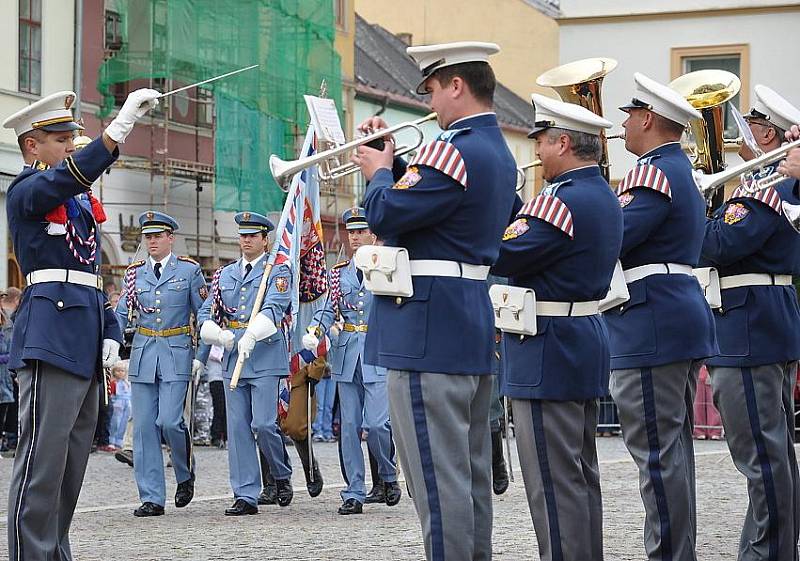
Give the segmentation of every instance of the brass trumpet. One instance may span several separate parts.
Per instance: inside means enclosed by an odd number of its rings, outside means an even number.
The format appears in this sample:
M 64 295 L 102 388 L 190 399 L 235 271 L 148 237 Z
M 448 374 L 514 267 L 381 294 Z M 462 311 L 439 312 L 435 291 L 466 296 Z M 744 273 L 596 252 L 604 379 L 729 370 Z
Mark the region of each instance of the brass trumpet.
M 542 162 L 539 158 L 533 161 L 522 165 L 517 167 L 517 181 L 515 189 L 518 192 L 525 186 L 526 182 L 526 175 L 525 171 L 530 168 L 542 166 Z
M 518 192 L 526 185 L 526 176 L 525 171 L 530 168 L 542 166 L 542 162 L 539 158 L 533 161 L 517 167 L 517 175 L 518 177 L 515 190 Z M 625 131 L 604 137 L 607 139 L 625 139 Z
M 297 173 L 315 165 L 319 165 L 319 179 L 324 182 L 331 181 L 359 171 L 359 167 L 351 163 L 340 164 L 338 157 L 368 143 L 382 139 L 386 136 L 407 128 L 412 130 L 417 134 L 416 143 L 395 147 L 394 156 L 401 156 L 415 150 L 422 144 L 424 137 L 420 125 L 437 117 L 435 112 L 414 121 L 402 123 L 372 133 L 360 138 L 310 156 L 291 161 L 283 160 L 274 154 L 270 156 L 269 163 L 270 169 L 275 180 L 283 191 L 288 191 L 288 180 Z
M 791 150 L 795 148 L 800 148 L 800 140 L 796 140 L 741 164 L 713 174 L 695 174 L 695 181 L 702 194 L 707 198 L 728 181 L 738 176 L 745 191 L 751 194 L 770 187 L 784 180 L 786 176 L 776 172 L 764 178 L 756 179 L 754 171 L 766 165 L 774 163 L 780 160 Z

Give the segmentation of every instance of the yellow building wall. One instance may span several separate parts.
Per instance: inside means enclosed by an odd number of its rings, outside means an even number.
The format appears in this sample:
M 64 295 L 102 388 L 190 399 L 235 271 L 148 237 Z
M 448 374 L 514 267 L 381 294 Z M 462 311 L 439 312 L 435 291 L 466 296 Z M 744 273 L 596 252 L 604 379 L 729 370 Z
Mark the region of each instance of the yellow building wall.
M 494 0 L 489 7 L 485 1 L 441 0 L 406 0 L 402 2 L 395 0 L 354 0 L 356 12 L 369 22 L 378 24 L 394 33 L 411 33 L 413 45 L 469 40 L 496 42 L 501 48 L 501 52 L 491 58 L 491 64 L 499 81 L 524 99 L 528 99 L 532 91 L 554 96 L 552 89 L 536 87 L 535 80 L 539 74 L 559 64 L 559 29 L 555 20 L 543 14 L 521 0 Z

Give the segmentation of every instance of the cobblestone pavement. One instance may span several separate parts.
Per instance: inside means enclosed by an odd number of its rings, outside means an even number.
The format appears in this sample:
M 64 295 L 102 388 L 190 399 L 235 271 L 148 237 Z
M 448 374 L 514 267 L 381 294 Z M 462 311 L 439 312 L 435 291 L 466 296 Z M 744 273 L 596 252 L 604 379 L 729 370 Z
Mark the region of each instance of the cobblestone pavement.
M 405 495 L 399 506 L 366 505 L 362 516 L 337 516 L 341 483 L 336 444 L 322 444 L 315 447 L 326 481 L 324 492 L 315 500 L 307 496 L 299 469 L 294 477 L 295 499 L 288 508 L 262 507 L 259 515 L 233 518 L 221 514 L 231 502 L 225 451 L 207 448 L 197 448 L 198 481 L 195 500 L 186 509 L 178 510 L 168 501 L 166 516 L 139 520 L 131 515 L 138 502 L 132 469 L 114 460 L 113 455 L 100 453 L 92 455 L 71 533 L 72 551 L 77 561 L 122 560 L 343 560 L 417 560 L 423 558 L 420 530 L 411 501 Z M 746 492 L 743 480 L 733 466 L 723 442 L 700 441 L 696 443 L 698 494 L 698 558 L 706 561 L 735 559 L 739 528 L 746 506 Z M 644 560 L 642 541 L 643 511 L 639 497 L 636 469 L 619 438 L 599 438 L 598 443 L 603 488 L 606 560 Z M 519 470 L 508 492 L 494 501 L 494 559 L 520 561 L 538 559 L 534 535 Z M 5 546 L 7 495 L 12 460 L 0 459 L 0 559 L 5 559 Z M 174 493 L 175 482 L 168 482 L 168 498 Z M 295 452 L 289 452 L 296 467 L 300 464 Z

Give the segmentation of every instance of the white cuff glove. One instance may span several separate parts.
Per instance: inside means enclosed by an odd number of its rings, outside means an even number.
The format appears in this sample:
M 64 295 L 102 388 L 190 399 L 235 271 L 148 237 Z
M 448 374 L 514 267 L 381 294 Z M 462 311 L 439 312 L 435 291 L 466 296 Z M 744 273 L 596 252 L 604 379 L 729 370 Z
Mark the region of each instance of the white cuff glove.
M 192 375 L 196 375 L 203 372 L 204 366 L 203 362 L 200 361 L 196 359 L 193 359 L 192 366 Z
M 235 336 L 233 332 L 229 330 L 224 330 L 214 322 L 211 320 L 205 320 L 201 326 L 200 332 L 200 336 L 203 343 L 211 345 L 218 345 L 222 346 L 227 350 L 231 350 L 233 347 Z
M 329 330 L 330 335 L 333 337 L 337 337 L 340 333 L 343 328 L 343 321 L 338 321 L 333 324 Z
M 221 337 L 222 331 L 221 327 L 211 320 L 205 320 L 201 326 L 200 331 L 200 336 L 203 343 L 210 345 L 216 344 L 221 345 Z
M 311 351 L 315 351 L 319 344 L 319 339 L 316 335 L 316 328 L 312 327 L 309 327 L 306 334 L 302 337 L 302 342 L 304 349 Z
M 102 360 L 102 366 L 105 368 L 110 368 L 120 360 L 119 353 L 120 345 L 116 340 L 110 339 L 103 339 Z
M 161 94 L 155 90 L 145 88 L 134 91 L 130 93 L 115 119 L 110 123 L 105 132 L 111 139 L 118 143 L 124 143 L 127 137 L 133 129 L 135 123 L 151 109 L 158 105 L 158 99 Z
M 253 320 L 249 322 L 248 326 L 238 343 L 238 352 L 245 359 L 249 357 L 255 347 L 255 343 L 269 337 L 278 332 L 277 328 L 272 321 L 260 312 Z

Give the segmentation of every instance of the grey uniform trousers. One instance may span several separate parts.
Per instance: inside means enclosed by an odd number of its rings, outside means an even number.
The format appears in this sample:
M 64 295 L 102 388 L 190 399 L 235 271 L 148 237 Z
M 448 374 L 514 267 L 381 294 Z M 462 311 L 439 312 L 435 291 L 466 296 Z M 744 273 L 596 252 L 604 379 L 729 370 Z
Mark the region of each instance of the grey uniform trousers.
M 9 557 L 10 561 L 72 561 L 72 556 L 69 543 L 69 529 L 82 484 L 97 422 L 99 401 L 97 380 L 81 378 L 44 362 L 34 360 L 29 366 L 18 371 L 20 394 L 19 424 L 21 429 L 12 472 L 9 496 L 8 521 Z
M 429 561 L 483 561 L 491 559 L 492 537 L 491 444 L 489 426 L 489 413 L 492 377 L 412 372 L 389 369 L 387 374 L 391 423 L 399 457 L 421 525 L 426 556 Z
M 602 506 L 599 470 L 595 439 L 598 415 L 598 400 L 565 401 L 522 400 L 512 400 L 518 449 L 528 502 L 542 561 L 603 561 Z
M 694 453 L 692 437 L 693 425 L 693 404 L 700 362 L 688 360 L 655 367 L 615 370 L 611 372 L 610 391 L 619 411 L 619 418 L 625 444 L 639 469 L 640 492 L 645 509 L 644 544 L 648 559 L 654 561 L 696 561 L 696 502 Z
M 749 501 L 740 538 L 738 560 L 743 561 L 769 560 L 774 561 L 796 561 L 798 557 L 798 468 L 793 445 L 794 422 L 792 395 L 787 402 L 784 390 L 786 379 L 795 377 L 795 363 L 782 363 L 751 367 L 709 367 L 715 404 L 720 411 L 730 453 L 737 468 L 747 479 Z

